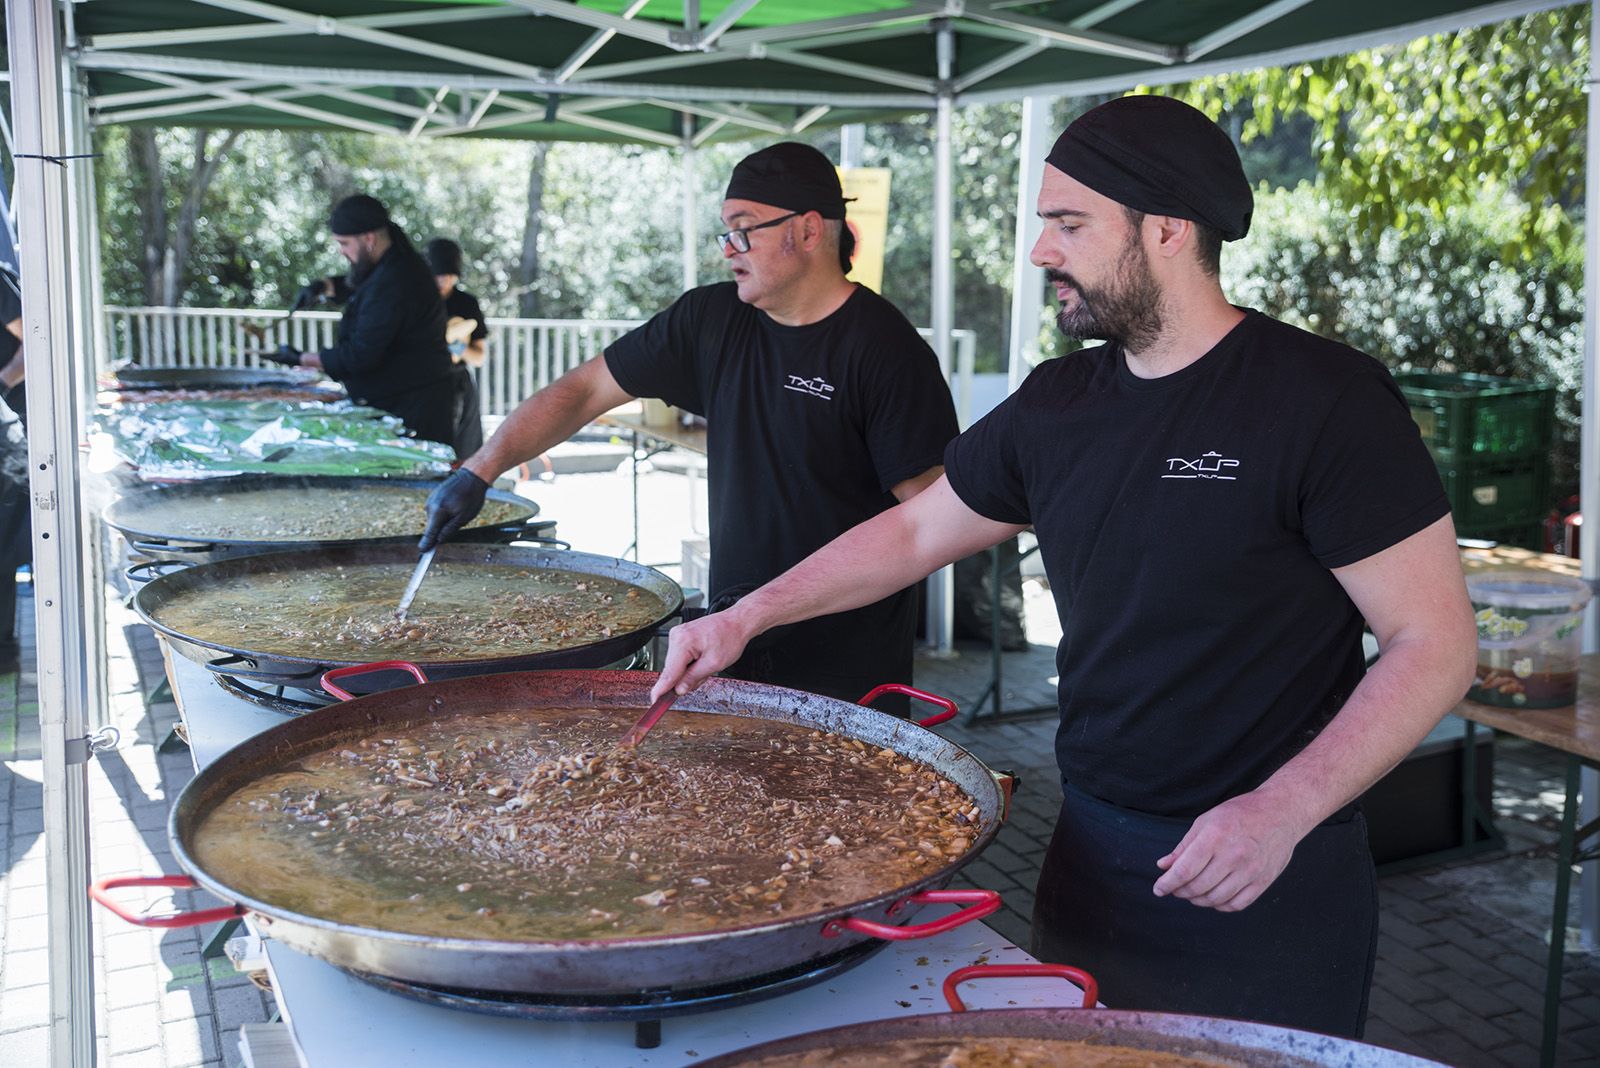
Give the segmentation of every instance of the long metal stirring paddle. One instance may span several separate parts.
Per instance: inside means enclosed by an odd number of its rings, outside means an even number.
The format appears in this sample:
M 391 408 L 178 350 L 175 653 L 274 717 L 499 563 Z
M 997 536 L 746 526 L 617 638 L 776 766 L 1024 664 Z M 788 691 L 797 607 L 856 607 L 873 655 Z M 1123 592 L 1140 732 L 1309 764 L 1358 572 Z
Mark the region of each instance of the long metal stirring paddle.
M 395 613 L 396 620 L 404 623 L 408 611 L 434 558 L 437 549 L 430 549 L 422 554 L 405 588 Z

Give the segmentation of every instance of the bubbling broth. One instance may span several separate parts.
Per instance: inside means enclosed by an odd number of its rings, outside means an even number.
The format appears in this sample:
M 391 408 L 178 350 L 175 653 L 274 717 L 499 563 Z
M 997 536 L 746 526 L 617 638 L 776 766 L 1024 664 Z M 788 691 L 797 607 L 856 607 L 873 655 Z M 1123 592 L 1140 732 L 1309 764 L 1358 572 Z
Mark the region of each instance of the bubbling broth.
M 841 1049 L 828 1049 L 776 1055 L 752 1062 L 747 1068 L 1218 1068 L 1225 1065 L 1241 1068 L 1245 1062 L 1202 1054 L 1159 1051 L 1076 1040 L 997 1037 L 959 1039 L 894 1039 Z
M 144 507 L 117 506 L 117 521 L 136 529 L 158 529 L 164 537 L 201 541 L 219 539 L 273 542 L 326 541 L 422 535 L 426 525 L 427 489 L 401 486 L 364 486 L 359 489 L 274 487 L 240 493 L 198 494 L 182 498 L 178 503 L 153 497 Z M 526 518 L 532 507 L 516 502 L 490 499 L 468 528 L 496 526 Z
M 151 613 L 158 622 L 183 635 L 215 645 L 275 655 L 309 658 L 430 661 L 539 653 L 575 647 L 639 629 L 658 620 L 666 611 L 661 599 L 624 581 L 558 569 L 536 569 L 460 561 L 439 561 L 430 569 L 403 623 L 395 619 L 395 609 L 413 568 L 403 564 L 322 565 L 289 572 L 248 572 L 177 593 Z
M 895 752 L 801 726 L 750 717 L 673 710 L 636 751 L 613 747 L 642 710 L 534 709 L 464 714 L 381 735 L 343 738 L 223 798 L 200 822 L 191 841 L 194 855 L 207 874 L 273 907 L 347 924 L 425 935 L 504 940 L 600 939 L 723 929 L 831 909 L 905 887 L 969 851 L 982 823 L 979 807 L 967 793 L 932 769 Z

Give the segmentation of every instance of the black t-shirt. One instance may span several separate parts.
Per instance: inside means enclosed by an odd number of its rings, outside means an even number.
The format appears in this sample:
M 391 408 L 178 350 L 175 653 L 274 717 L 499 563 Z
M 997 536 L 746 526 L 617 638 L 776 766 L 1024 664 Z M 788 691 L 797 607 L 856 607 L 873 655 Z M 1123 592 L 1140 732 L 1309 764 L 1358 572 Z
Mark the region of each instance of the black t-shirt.
M 1361 615 L 1329 570 L 1358 562 L 1416 533 L 1449 512 L 1440 480 L 1398 389 L 1377 360 L 1251 311 L 1211 352 L 1178 372 L 1150 381 L 1133 376 L 1115 344 L 1075 353 L 1041 365 L 1011 397 L 951 445 L 945 457 L 949 482 L 968 507 L 997 522 L 1034 524 L 1064 630 L 1057 657 L 1061 716 L 1056 752 L 1064 777 L 1076 787 L 1118 805 L 1159 815 L 1190 816 L 1255 787 L 1309 742 L 1338 711 L 1362 676 Z
M 454 431 L 453 364 L 445 342 L 446 315 L 430 267 L 410 246 L 394 244 L 350 294 L 339 326 L 337 344 L 320 352 L 325 372 L 342 383 L 352 398 L 400 416 L 419 437 L 450 444 Z
M 738 298 L 733 282 L 697 288 L 606 349 L 607 366 L 621 387 L 633 396 L 658 398 L 707 418 L 712 553 L 709 598 L 768 581 L 851 527 L 895 505 L 892 487 L 939 464 L 944 447 L 958 431 L 953 404 L 933 353 L 897 308 L 861 286 L 829 317 L 807 326 L 786 327 Z M 809 657 L 818 678 L 909 680 L 915 606 L 913 589 L 871 605 L 786 628 L 775 638 L 790 656 Z
M 473 341 L 484 339 L 489 335 L 481 307 L 476 297 L 456 286 L 444 299 L 447 319 L 459 318 L 475 320 L 477 324 L 469 337 Z

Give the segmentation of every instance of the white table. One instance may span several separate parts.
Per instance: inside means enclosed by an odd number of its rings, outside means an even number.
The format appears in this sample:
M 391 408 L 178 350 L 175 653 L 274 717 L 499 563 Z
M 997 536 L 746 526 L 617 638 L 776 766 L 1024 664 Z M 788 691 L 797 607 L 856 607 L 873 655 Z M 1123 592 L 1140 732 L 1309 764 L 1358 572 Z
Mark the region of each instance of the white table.
M 267 956 L 275 995 L 305 1065 L 441 1066 L 461 1063 L 556 1066 L 563 1068 L 678 1065 L 789 1035 L 864 1021 L 947 1011 L 940 987 L 946 974 L 968 964 L 1032 962 L 1031 956 L 982 924 L 972 923 L 942 936 L 892 945 L 855 968 L 809 988 L 756 1003 L 702 1014 L 663 1019 L 660 1048 L 639 1050 L 632 1023 L 529 1022 L 481 1015 L 424 1004 L 377 989 L 324 962 L 268 941 Z M 287 719 L 222 691 L 205 668 L 169 652 L 168 674 L 197 766 L 204 766 L 238 743 Z M 1006 979 L 963 986 L 963 998 L 974 1007 L 1068 1007 L 1080 1004 L 1079 990 L 1058 979 Z

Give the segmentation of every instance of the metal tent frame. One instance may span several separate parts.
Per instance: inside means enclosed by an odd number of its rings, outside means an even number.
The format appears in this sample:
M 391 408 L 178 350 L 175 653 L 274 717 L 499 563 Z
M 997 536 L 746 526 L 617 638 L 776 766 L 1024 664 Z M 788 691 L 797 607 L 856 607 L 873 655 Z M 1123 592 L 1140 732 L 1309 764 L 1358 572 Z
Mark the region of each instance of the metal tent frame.
M 622 141 L 683 149 L 686 207 L 694 192 L 694 149 L 725 139 L 793 136 L 820 122 L 843 125 L 911 111 L 933 111 L 938 135 L 932 277 L 935 348 L 948 371 L 953 300 L 951 116 L 958 103 L 1026 99 L 1013 324 L 1038 322 L 1043 278 L 1026 263 L 1049 96 L 1099 93 L 1320 58 L 1563 6 L 1550 0 L 1465 3 L 1443 0 L 477 0 L 7 0 L 6 33 L 16 167 L 30 408 L 41 721 L 50 888 L 52 1064 L 92 1065 L 94 1056 L 87 880 L 86 765 L 90 727 L 105 716 L 96 670 L 96 575 L 75 460 L 86 380 L 100 350 L 93 186 L 88 161 L 53 162 L 86 150 L 92 123 L 339 128 L 417 138 L 468 136 Z M 1585 413 L 1600 411 L 1596 364 L 1598 271 L 1586 276 Z M 1600 191 L 1600 84 L 1591 71 L 1588 190 Z M 1582 499 L 1600 502 L 1600 463 L 1582 469 Z M 1013 329 L 1012 383 L 1024 369 L 1027 330 Z M 1582 530 L 1585 572 L 1593 575 L 1599 522 Z M 1600 450 L 1600 430 L 1585 418 L 1583 455 Z M 1600 227 L 1589 228 L 1587 262 L 1600 264 Z M 694 242 L 692 213 L 686 211 L 685 243 Z M 1588 648 L 1600 648 L 1593 612 Z

